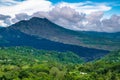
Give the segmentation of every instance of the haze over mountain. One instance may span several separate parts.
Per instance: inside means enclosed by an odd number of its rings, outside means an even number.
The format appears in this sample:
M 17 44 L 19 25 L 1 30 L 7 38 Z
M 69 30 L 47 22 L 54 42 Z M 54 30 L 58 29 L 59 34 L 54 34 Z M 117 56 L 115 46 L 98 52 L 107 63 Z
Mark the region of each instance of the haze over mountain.
M 8 30 L 10 28 L 21 31 L 22 32 L 29 35 L 35 36 L 41 38 L 41 37 L 44 38 L 54 41 L 63 43 L 68 44 L 76 45 L 86 47 L 100 49 L 108 50 L 112 50 L 119 49 L 120 45 L 120 34 L 119 32 L 113 33 L 97 32 L 90 32 L 78 31 L 74 31 L 67 29 L 64 28 L 53 23 L 47 19 L 45 18 L 40 18 L 34 17 L 29 20 L 24 20 L 17 23 L 9 27 L 8 26 Z

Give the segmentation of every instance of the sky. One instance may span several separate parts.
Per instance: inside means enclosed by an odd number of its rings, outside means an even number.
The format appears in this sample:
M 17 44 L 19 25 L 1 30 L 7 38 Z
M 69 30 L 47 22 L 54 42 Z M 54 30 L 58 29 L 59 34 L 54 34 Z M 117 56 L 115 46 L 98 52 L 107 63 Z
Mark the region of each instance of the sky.
M 22 20 L 28 20 L 33 17 L 47 18 L 48 19 L 54 23 L 55 23 L 65 28 L 73 30 L 82 31 L 89 31 L 108 32 L 120 32 L 120 0 L 0 0 L 0 26 L 5 27 L 7 27 L 18 22 Z

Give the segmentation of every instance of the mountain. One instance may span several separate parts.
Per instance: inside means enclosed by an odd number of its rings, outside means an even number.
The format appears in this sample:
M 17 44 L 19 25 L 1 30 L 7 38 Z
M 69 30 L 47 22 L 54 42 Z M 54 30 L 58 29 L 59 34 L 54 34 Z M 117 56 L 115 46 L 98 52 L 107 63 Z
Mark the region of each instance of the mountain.
M 26 34 L 18 30 L 11 28 L 3 28 L 1 29 L 0 30 L 0 45 L 1 47 L 18 46 L 30 46 L 38 49 L 47 50 L 51 50 L 55 51 L 62 52 L 70 51 L 75 53 L 81 57 L 85 59 L 83 60 L 89 61 L 99 58 L 103 56 L 109 52 L 110 51 L 96 49 L 83 47 L 81 46 L 72 45 L 68 44 L 65 44 L 57 42 L 51 41 L 47 39 L 41 38 L 43 37 L 38 37 L 31 35 Z
M 59 42 L 73 44 L 71 43 L 79 42 L 80 44 L 79 40 L 78 40 L 73 37 L 76 37 L 72 34 L 75 34 L 76 36 L 76 32 L 66 29 L 63 28 L 49 21 L 48 19 L 44 18 L 39 18 L 35 17 L 27 21 L 23 20 L 25 21 L 21 21 L 9 27 L 10 28 L 17 30 L 21 30 L 20 31 L 25 33 L 29 35 L 33 35 L 39 37 L 45 38 L 50 40 Z
M 96 32 L 92 32 L 78 31 L 74 31 L 66 29 L 51 22 L 48 19 L 44 18 L 40 18 L 34 17 L 29 20 L 24 20 L 12 25 L 9 27 L 7 28 L 11 28 L 17 30 L 18 30 L 26 34 L 38 37 L 42 38 L 41 37 L 49 40 L 63 43 L 68 44 L 76 45 L 85 47 L 92 48 L 108 50 L 115 50 L 120 48 L 120 32 L 116 33 L 112 33 Z

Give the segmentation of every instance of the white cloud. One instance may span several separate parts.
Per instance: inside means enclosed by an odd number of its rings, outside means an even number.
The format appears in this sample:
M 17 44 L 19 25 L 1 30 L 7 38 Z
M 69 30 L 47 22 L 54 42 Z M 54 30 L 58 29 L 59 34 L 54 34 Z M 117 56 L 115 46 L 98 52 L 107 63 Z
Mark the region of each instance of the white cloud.
M 65 7 L 59 8 L 61 7 L 56 7 L 47 14 L 50 16 L 44 16 L 46 17 L 50 20 L 57 24 L 58 24 L 66 28 L 70 29 L 74 29 L 75 28 L 75 24 L 83 20 L 84 20 L 85 16 L 85 14 L 77 12 L 78 11 L 74 11 L 76 10 L 69 7 Z
M 4 21 L 0 21 L 0 26 L 3 27 L 7 26 L 6 22 L 5 24 Z
M 8 15 L 4 15 L 0 14 L 0 26 L 8 26 L 8 22 L 11 17 Z M 10 22 L 9 24 L 11 24 Z
M 102 11 L 107 11 L 111 9 L 111 7 L 109 6 L 104 5 L 106 4 L 101 3 L 97 4 L 99 3 L 94 3 L 87 1 L 87 2 L 73 3 L 69 3 L 63 2 L 56 5 L 57 6 L 61 7 L 65 7 L 65 6 L 75 9 L 77 12 L 82 13 L 80 12 L 84 13 L 89 14 L 93 12 Z
M 20 14 L 16 14 L 15 16 L 16 17 L 11 20 L 12 23 L 16 23 L 22 20 L 28 20 L 32 17 L 26 13 L 18 13 Z
M 120 16 L 114 15 L 112 15 L 110 19 L 106 19 L 102 20 L 102 27 L 107 29 L 103 30 L 106 32 L 116 32 L 120 31 Z
M 37 1 L 39 0 L 27 0 L 22 2 L 18 2 L 15 4 L 10 6 L 4 5 L 0 7 L 0 12 L 1 14 L 10 15 L 13 17 L 15 16 L 15 14 L 23 13 L 32 14 L 35 12 L 40 11 L 49 11 L 51 9 L 52 5 L 52 3 L 50 1 L 42 0 Z M 0 4 L 8 3 L 12 3 L 10 4 L 17 2 L 13 0 L 9 0 L 11 1 L 8 0 L 6 1 L 2 1 L 4 2 Z
M 107 4 L 99 3 L 100 4 L 96 3 L 88 2 L 89 1 L 85 2 L 75 3 L 70 3 L 62 2 L 55 5 L 53 5 L 50 1 L 46 0 L 38 0 L 40 1 L 36 0 L 27 0 L 20 2 L 13 0 L 0 0 L 0 6 L 1 4 L 0 9 L 0 13 L 3 14 L 7 15 L 11 15 L 12 17 L 16 15 L 15 14 L 23 13 L 32 14 L 38 11 L 49 11 L 54 7 L 61 7 L 59 8 L 65 7 L 69 7 L 76 10 L 76 11 L 80 13 L 82 12 L 88 14 L 90 14 L 92 12 L 103 11 L 107 11 L 111 9 L 111 7 L 107 6 L 105 5 Z
M 31 16 L 36 16 L 41 18 L 45 17 L 52 21 L 53 22 L 62 26 L 69 29 L 75 30 L 90 31 L 106 32 L 116 32 L 120 31 L 120 16 L 115 15 L 113 16 L 109 19 L 102 19 L 102 18 L 104 14 L 105 13 L 100 11 L 96 12 L 92 12 L 92 13 L 87 15 L 84 13 L 80 13 L 69 7 L 65 7 L 59 8 L 61 7 L 55 7 L 54 9 L 48 12 L 38 12 Z
M 119 28 L 120 22 L 120 16 L 113 16 L 109 19 L 103 19 L 104 13 L 105 11 L 109 11 L 111 8 L 110 6 L 106 6 L 106 4 L 102 3 L 83 2 L 77 3 L 70 3 L 62 2 L 55 5 L 53 5 L 50 1 L 44 0 L 28 0 L 21 2 L 17 2 L 13 0 L 1 0 L 0 2 L 4 5 L 1 5 L 0 8 L 0 13 L 3 14 L 1 18 L 7 17 L 4 15 L 9 15 L 13 18 L 7 18 L 0 20 L 0 24 L 1 26 L 5 26 L 9 25 L 13 23 L 15 23 L 21 20 L 26 20 L 31 18 L 32 17 L 36 17 L 45 18 L 43 17 L 47 18 L 53 22 L 66 28 L 74 30 L 92 31 L 107 32 L 115 32 L 120 31 L 120 26 Z M 7 3 L 5 4 L 2 3 Z

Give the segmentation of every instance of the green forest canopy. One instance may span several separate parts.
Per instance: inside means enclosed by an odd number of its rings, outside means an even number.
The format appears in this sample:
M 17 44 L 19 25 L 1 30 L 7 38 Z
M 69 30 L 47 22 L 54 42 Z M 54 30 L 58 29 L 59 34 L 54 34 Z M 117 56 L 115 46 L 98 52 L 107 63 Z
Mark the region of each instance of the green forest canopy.
M 0 80 L 119 80 L 120 78 L 120 50 L 112 52 L 99 60 L 94 61 L 90 62 L 84 63 L 83 59 L 71 52 L 61 52 L 51 51 L 39 50 L 29 47 L 3 47 L 1 48 L 0 49 Z

